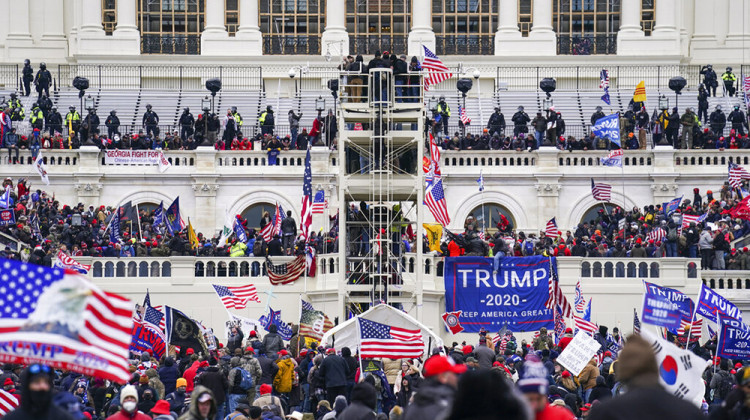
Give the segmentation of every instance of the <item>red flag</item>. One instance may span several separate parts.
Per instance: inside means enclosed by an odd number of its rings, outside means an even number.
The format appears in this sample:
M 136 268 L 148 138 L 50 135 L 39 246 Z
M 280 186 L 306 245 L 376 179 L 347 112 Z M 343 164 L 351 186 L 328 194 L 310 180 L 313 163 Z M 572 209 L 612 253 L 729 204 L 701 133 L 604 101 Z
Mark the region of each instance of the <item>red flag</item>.
M 733 218 L 739 218 L 745 220 L 750 220 L 750 205 L 748 200 L 750 200 L 750 195 L 745 198 L 731 209 L 724 212 L 729 214 Z
M 443 321 L 444 319 L 445 324 L 453 335 L 460 333 L 465 329 L 460 325 L 459 319 L 460 315 L 461 315 L 462 311 L 457 311 L 455 312 L 447 312 L 442 315 Z

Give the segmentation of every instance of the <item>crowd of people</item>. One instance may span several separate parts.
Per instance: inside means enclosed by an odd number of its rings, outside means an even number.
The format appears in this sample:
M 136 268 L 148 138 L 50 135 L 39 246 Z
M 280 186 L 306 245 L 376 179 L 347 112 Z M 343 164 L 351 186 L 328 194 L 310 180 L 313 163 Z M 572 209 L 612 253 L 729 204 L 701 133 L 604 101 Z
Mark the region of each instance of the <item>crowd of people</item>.
M 650 205 L 625 211 L 619 207 L 600 209 L 595 216 L 578 224 L 575 229 L 552 232 L 545 228 L 537 232 L 519 232 L 503 214 L 494 215 L 485 227 L 471 215 L 464 223 L 464 231 L 458 235 L 446 230 L 437 250 L 431 251 L 426 235 L 423 241 L 423 253 L 441 256 L 473 255 L 494 257 L 539 255 L 626 258 L 649 258 L 672 257 L 701 258 L 701 269 L 734 270 L 750 270 L 750 254 L 747 247 L 732 248 L 731 243 L 750 234 L 750 221 L 729 216 L 729 210 L 741 201 L 740 189 L 733 189 L 726 183 L 719 192 L 694 190 L 693 198 L 684 200 L 667 215 L 662 204 Z M 32 189 L 27 179 L 16 182 L 6 177 L 2 189 L 10 188 L 10 207 L 14 210 L 16 224 L 0 227 L 0 231 L 26 245 L 20 250 L 7 245 L 0 254 L 5 257 L 51 266 L 58 250 L 73 256 L 113 257 L 224 256 L 230 257 L 303 255 L 308 247 L 320 254 L 339 252 L 337 215 L 331 216 L 331 230 L 312 231 L 307 243 L 301 238 L 296 221 L 288 211 L 277 232 L 265 239 L 262 231 L 272 220 L 268 211 L 262 215 L 257 229 L 240 215 L 235 216 L 247 239 L 242 241 L 235 235 L 225 238 L 197 233 L 195 242 L 190 243 L 186 230 L 171 232 L 163 225 L 154 225 L 154 210 L 118 209 L 108 206 L 64 205 L 41 189 Z M 373 251 L 371 239 L 378 236 L 368 221 L 377 217 L 364 201 L 357 205 L 353 203 L 347 211 L 347 255 L 364 256 Z M 388 214 L 394 225 L 388 235 L 391 240 L 390 251 L 396 256 L 416 250 L 416 232 L 397 204 Z M 120 217 L 120 237 L 112 238 L 110 224 L 113 217 Z M 689 223 L 682 223 L 685 216 L 697 219 Z
M 25 96 L 30 96 L 29 83 L 34 82 L 39 94 L 30 111 L 28 117 L 16 93 L 12 93 L 0 116 L 2 147 L 7 148 L 13 162 L 17 161 L 19 150 L 28 149 L 35 153 L 40 149 L 77 149 L 83 144 L 93 144 L 103 149 L 135 149 L 192 150 L 204 143 L 219 150 L 304 150 L 308 144 L 335 148 L 338 132 L 337 117 L 330 108 L 325 116 L 320 109 L 310 127 L 300 127 L 301 114 L 291 109 L 287 113 L 289 134 L 281 136 L 276 133 L 277 118 L 270 105 L 257 116 L 257 126 L 247 129 L 237 107 L 230 107 L 223 117 L 205 108 L 195 117 L 187 107 L 179 117 L 176 131 L 161 126 L 158 114 L 147 104 L 139 127 L 123 127 L 114 109 L 102 123 L 94 107 L 83 118 L 73 105 L 63 117 L 48 95 L 51 76 L 42 62 L 35 78 L 27 59 L 23 71 Z M 698 111 L 688 107 L 681 115 L 677 108 L 647 111 L 644 103 L 631 101 L 626 111 L 620 115 L 620 144 L 595 135 L 591 129 L 604 114 L 601 107 L 597 107 L 590 119 L 591 125 L 576 136 L 567 134 L 565 119 L 553 106 L 531 117 L 521 105 L 511 117 L 506 131 L 506 119 L 500 108 L 496 107 L 482 131 L 470 133 L 458 118 L 458 130 L 450 135 L 451 110 L 443 95 L 428 114 L 425 129 L 434 132 L 444 150 L 533 150 L 546 146 L 572 151 L 578 150 L 645 149 L 647 145 L 668 144 L 675 148 L 728 150 L 750 148 L 748 134 L 748 118 L 738 105 L 734 105 L 727 115 L 720 104 L 708 114 L 710 92 L 716 96 L 717 77 L 710 65 L 701 70 L 704 79 L 698 90 Z M 343 101 L 365 101 L 367 96 L 369 69 L 392 69 L 394 76 L 396 102 L 415 102 L 420 96 L 419 74 L 423 70 L 416 56 L 409 61 L 404 55 L 377 52 L 367 63 L 362 56 L 348 56 L 338 68 L 343 71 Z M 729 68 L 721 77 L 730 96 L 736 93 L 736 77 Z M 28 121 L 31 130 L 28 135 L 20 135 L 13 123 Z M 377 99 L 387 99 L 384 86 Z
M 650 419 L 745 419 L 750 411 L 750 367 L 739 361 L 711 357 L 716 348 L 716 336 L 703 343 L 691 339 L 688 349 L 712 363 L 701 376 L 706 389 L 700 408 L 667 392 L 660 384 L 659 368 L 651 344 L 636 334 L 626 339 L 618 329 L 603 326 L 592 336 L 600 346 L 599 351 L 577 375 L 558 362 L 558 357 L 574 339 L 571 327 L 555 339 L 542 327 L 530 342 L 517 339 L 511 331 L 501 331 L 493 338 L 482 329 L 475 343 L 457 343 L 432 349 L 421 357 L 398 359 L 380 358 L 360 360 L 358 353 L 347 347 L 322 346 L 299 335 L 296 324 L 290 340 L 284 341 L 272 324 L 263 337 L 257 330 L 232 329 L 225 344 L 215 341 L 208 351 L 173 347 L 159 359 L 148 351 L 130 356 L 131 379 L 124 385 L 38 364 L 26 366 L 5 363 L 0 378 L 5 391 L 20 398 L 20 406 L 3 418 L 11 420 L 21 419 L 204 420 L 284 419 L 345 420 L 503 419 L 507 420 Z M 667 339 L 684 348 L 687 341 L 667 332 Z

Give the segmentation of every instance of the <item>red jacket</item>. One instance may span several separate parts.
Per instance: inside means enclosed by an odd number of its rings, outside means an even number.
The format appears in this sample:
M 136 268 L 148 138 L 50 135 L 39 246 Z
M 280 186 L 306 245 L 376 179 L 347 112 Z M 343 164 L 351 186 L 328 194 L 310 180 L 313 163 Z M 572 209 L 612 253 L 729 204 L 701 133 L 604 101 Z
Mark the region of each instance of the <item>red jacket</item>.
M 191 367 L 186 370 L 183 375 L 187 382 L 186 392 L 189 393 L 193 391 L 194 387 L 194 380 L 198 369 L 200 365 L 200 361 L 194 361 Z
M 105 420 L 151 420 L 151 417 L 137 410 L 132 414 L 125 411 L 122 409 Z

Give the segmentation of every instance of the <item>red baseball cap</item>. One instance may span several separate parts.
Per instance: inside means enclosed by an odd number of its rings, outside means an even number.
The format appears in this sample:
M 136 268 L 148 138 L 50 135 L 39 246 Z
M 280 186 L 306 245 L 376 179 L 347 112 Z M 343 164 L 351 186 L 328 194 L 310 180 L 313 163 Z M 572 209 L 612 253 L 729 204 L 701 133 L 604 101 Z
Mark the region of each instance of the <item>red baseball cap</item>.
M 467 369 L 466 365 L 462 364 L 456 364 L 453 359 L 447 356 L 436 355 L 428 359 L 425 363 L 424 374 L 425 372 L 425 377 L 431 377 L 446 372 L 451 372 L 457 374 L 463 374 Z

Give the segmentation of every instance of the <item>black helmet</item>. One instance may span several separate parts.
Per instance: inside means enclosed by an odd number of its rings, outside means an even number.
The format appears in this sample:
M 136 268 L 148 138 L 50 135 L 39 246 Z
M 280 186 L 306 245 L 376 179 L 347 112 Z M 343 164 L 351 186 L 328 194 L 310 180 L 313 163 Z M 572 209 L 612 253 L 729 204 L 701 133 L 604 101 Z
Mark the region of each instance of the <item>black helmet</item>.
M 268 105 L 267 107 L 267 111 L 272 111 L 272 106 Z
M 71 105 L 69 108 L 69 110 L 70 110 L 72 111 L 76 109 L 76 107 Z
M 146 107 L 147 110 L 149 110 L 153 107 L 152 106 L 151 104 L 147 104 Z
M 34 102 L 32 105 L 32 108 L 37 108 L 39 106 L 38 102 Z
M 601 106 L 597 106 L 595 110 L 598 112 L 601 112 L 602 111 L 602 107 Z
M 114 115 L 112 116 L 116 115 L 116 110 L 111 110 L 110 113 L 110 115 Z
M 29 59 L 25 59 L 24 61 L 24 65 L 30 65 L 30 61 Z
M 524 109 L 524 107 L 522 106 L 520 106 L 516 109 L 518 109 L 518 111 L 523 111 Z
M 51 110 L 53 112 L 57 112 L 57 107 L 52 107 Z
M 237 108 L 236 106 L 232 106 L 231 108 L 231 112 L 235 113 L 237 112 Z
M 40 65 L 39 64 L 41 70 L 45 70 L 46 68 L 46 64 L 45 62 L 41 62 Z
M 708 69 L 712 69 L 712 64 L 709 64 L 706 66 Z
M 727 67 L 726 70 L 727 72 L 731 72 L 732 71 L 732 67 Z
M 188 113 L 189 111 L 189 107 L 185 107 L 184 110 L 184 112 Z
M 16 98 L 17 97 L 17 93 L 13 92 L 10 94 L 11 99 L 12 98 Z
M 440 101 L 445 101 L 445 96 L 443 95 L 442 94 L 439 98 Z

